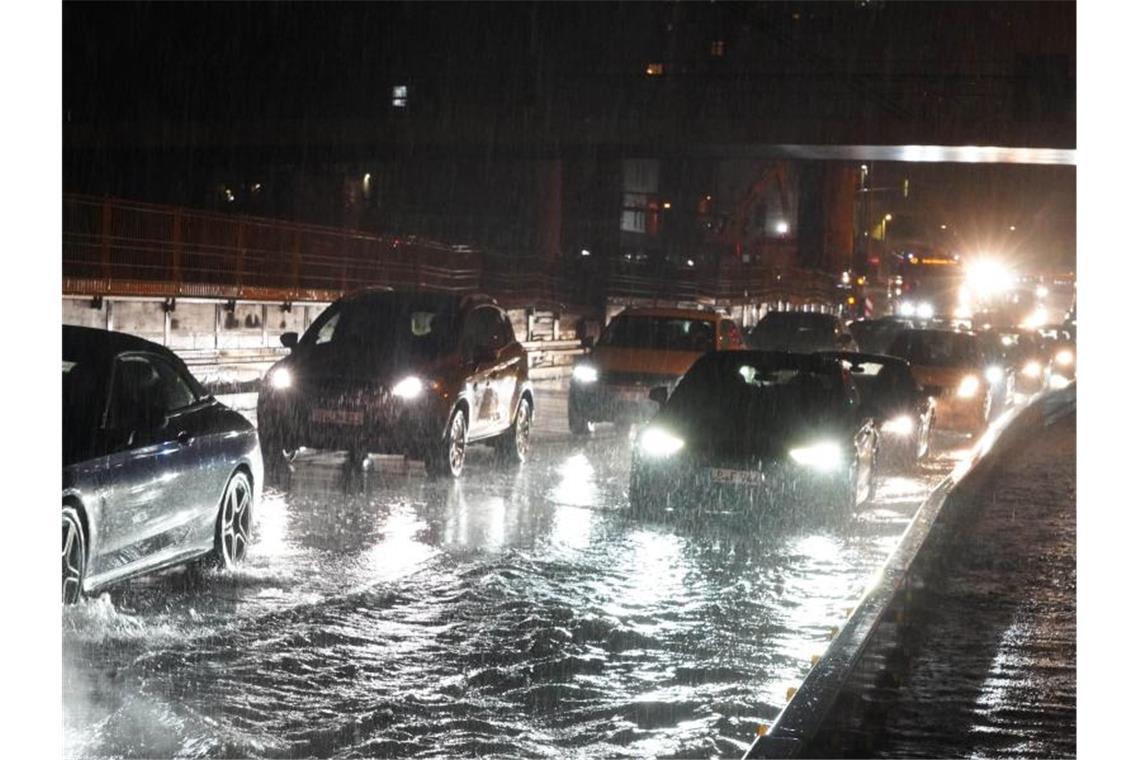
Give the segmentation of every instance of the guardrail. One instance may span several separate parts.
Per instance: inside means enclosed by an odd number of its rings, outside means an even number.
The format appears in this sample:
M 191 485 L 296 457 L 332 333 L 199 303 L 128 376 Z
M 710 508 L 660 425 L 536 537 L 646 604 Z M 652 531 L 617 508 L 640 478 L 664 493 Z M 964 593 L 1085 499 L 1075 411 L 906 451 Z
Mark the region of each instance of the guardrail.
M 725 256 L 702 260 L 699 267 L 639 266 L 620 261 L 606 268 L 581 258 L 547 261 L 520 251 L 508 256 L 413 237 L 401 237 L 117 199 L 65 194 L 63 200 L 63 293 L 90 296 L 188 297 L 289 302 L 329 302 L 348 290 L 370 286 L 461 293 L 484 290 L 509 307 L 538 306 L 560 308 L 588 306 L 587 299 L 624 298 L 686 302 L 709 301 L 724 305 L 770 300 L 831 303 L 836 299 L 835 279 L 830 274 L 788 267 L 762 267 Z
M 821 728 L 829 719 L 842 691 L 859 667 L 880 627 L 904 606 L 906 591 L 922 584 L 920 556 L 931 549 L 932 539 L 940 524 L 947 519 L 945 508 L 969 476 L 982 476 L 1020 434 L 1056 412 L 1056 408 L 1075 401 L 1075 383 L 1064 389 L 1046 393 L 1020 409 L 1009 412 L 988 430 L 975 446 L 969 457 L 958 464 L 952 473 L 942 480 L 920 507 L 895 549 L 820 659 L 814 665 L 771 726 L 761 726 L 745 758 L 792 758 L 811 754 Z

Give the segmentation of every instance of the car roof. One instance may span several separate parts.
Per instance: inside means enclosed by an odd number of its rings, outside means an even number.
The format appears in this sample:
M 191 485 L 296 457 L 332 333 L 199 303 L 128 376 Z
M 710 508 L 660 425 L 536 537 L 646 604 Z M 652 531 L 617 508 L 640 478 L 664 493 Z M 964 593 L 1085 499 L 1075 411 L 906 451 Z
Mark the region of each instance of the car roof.
M 699 320 L 714 320 L 722 318 L 727 318 L 717 312 L 700 309 L 690 309 L 674 307 L 628 307 L 616 316 L 677 318 Z
M 834 322 L 839 320 L 835 315 L 818 312 L 810 312 L 800 311 L 782 310 L 780 311 L 771 311 L 767 312 L 760 322 L 775 317 L 780 319 L 793 318 L 801 320 L 824 322 Z
M 127 351 L 146 351 L 158 353 L 168 356 L 173 356 L 172 352 L 164 346 L 136 336 L 124 333 L 95 328 L 70 325 L 63 325 L 63 351 L 65 355 L 85 356 L 118 354 Z

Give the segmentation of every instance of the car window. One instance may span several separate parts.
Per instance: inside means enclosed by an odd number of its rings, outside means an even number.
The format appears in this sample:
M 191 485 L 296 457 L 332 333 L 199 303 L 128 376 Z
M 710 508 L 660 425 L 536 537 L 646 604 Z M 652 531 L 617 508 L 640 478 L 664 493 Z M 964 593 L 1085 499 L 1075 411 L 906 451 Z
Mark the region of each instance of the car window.
M 117 358 L 114 368 L 107 414 L 106 427 L 112 430 L 126 430 L 136 409 L 160 402 L 164 404 L 166 399 L 160 374 L 154 363 L 142 355 L 127 355 Z
M 160 392 L 164 401 L 165 411 L 172 412 L 183 409 L 197 402 L 197 396 L 177 370 L 161 357 L 153 357 L 152 361 L 159 375 Z
M 624 314 L 618 316 L 605 328 L 597 345 L 603 347 L 629 348 L 704 352 L 715 349 L 715 325 L 706 319 L 691 319 L 679 317 L 662 317 Z
M 742 345 L 743 341 L 740 330 L 733 320 L 727 319 L 720 322 L 720 331 L 721 337 L 727 347 L 738 347 Z
M 476 333 L 475 338 L 478 346 L 496 350 L 506 345 L 506 336 L 502 317 L 498 311 L 491 307 L 478 307 L 475 312 Z

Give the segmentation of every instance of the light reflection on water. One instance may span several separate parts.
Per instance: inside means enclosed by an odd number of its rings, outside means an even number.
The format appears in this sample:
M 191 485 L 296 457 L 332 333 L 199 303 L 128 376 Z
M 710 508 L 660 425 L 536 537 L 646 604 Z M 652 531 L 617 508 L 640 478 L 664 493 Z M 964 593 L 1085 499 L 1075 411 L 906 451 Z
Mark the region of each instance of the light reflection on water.
M 235 574 L 178 571 L 130 584 L 64 613 L 67 755 L 283 756 L 473 754 L 544 756 L 571 750 L 589 755 L 740 755 L 759 721 L 771 719 L 784 704 L 786 687 L 797 683 L 893 544 L 916 504 L 949 465 L 935 461 L 916 479 L 893 474 L 882 479 L 879 499 L 846 522 L 805 522 L 765 531 L 730 525 L 680 526 L 631 520 L 625 515 L 629 441 L 614 437 L 536 447 L 534 460 L 518 471 L 497 469 L 485 450 L 473 449 L 470 470 L 459 483 L 429 482 L 418 466 L 377 458 L 364 474 L 346 475 L 336 454 L 303 455 L 288 492 L 269 491 L 261 506 L 248 564 Z

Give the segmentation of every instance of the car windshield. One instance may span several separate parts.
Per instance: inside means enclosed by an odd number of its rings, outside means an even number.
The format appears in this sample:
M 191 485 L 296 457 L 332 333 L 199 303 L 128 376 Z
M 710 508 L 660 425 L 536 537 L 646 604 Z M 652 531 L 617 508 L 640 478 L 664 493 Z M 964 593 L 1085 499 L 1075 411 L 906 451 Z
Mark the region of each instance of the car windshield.
M 701 319 L 622 314 L 618 316 L 606 327 L 597 345 L 605 347 L 701 352 L 712 350 L 715 346 L 715 329 L 712 321 Z
M 894 322 L 884 321 L 859 321 L 851 324 L 849 329 L 858 342 L 860 350 L 875 353 L 885 351 L 889 346 L 892 339 L 904 326 Z
M 303 346 L 320 351 L 325 346 L 338 351 L 345 350 L 389 356 L 411 356 L 417 358 L 431 358 L 442 355 L 454 347 L 456 340 L 455 320 L 456 310 L 453 299 L 428 297 L 412 298 L 393 296 L 378 296 L 338 302 L 329 307 L 308 329 L 301 341 Z
M 908 331 L 899 335 L 893 342 L 889 353 L 907 360 L 914 365 L 942 367 L 975 366 L 982 360 L 977 338 L 972 335 L 947 331 Z
M 893 406 L 910 401 L 917 390 L 917 386 L 911 375 L 908 367 L 904 363 L 867 360 L 860 360 L 852 364 L 851 369 L 852 378 L 864 403 L 873 406 Z
M 830 342 L 836 332 L 836 320 L 828 315 L 807 313 L 779 312 L 766 315 L 755 327 L 750 335 L 750 341 L 757 346 L 776 343 L 783 344 L 793 344 L 809 342 Z

